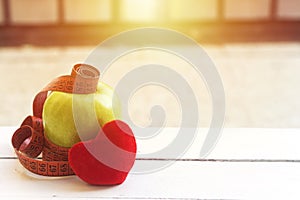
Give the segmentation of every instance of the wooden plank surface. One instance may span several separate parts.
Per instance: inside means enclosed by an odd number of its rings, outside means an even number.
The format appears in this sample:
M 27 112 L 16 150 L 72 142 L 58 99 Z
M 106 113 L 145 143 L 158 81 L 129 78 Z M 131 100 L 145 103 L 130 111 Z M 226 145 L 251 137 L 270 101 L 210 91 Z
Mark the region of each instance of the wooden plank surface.
M 138 175 L 130 174 L 127 179 L 122 185 L 111 187 L 100 187 L 90 186 L 82 182 L 76 177 L 62 178 L 58 179 L 48 178 L 37 178 L 30 176 L 21 168 L 16 160 L 1 160 L 0 170 L 2 175 L 1 182 L 0 197 L 19 197 L 31 199 L 31 197 L 64 198 L 119 198 L 123 199 L 140 198 L 185 198 L 218 199 L 252 199 L 256 198 L 269 199 L 291 197 L 295 198 L 300 196 L 300 192 L 298 188 L 300 181 L 300 163 L 263 163 L 247 162 L 243 163 L 231 162 L 208 162 L 178 161 L 173 165 L 163 170 L 154 173 Z M 139 162 L 157 162 L 159 161 L 136 161 Z
M 215 147 L 211 153 L 205 158 L 210 159 L 269 159 L 300 160 L 300 147 L 299 143 L 300 139 L 300 129 L 270 129 L 248 128 L 226 128 L 221 133 L 220 138 L 217 142 Z M 178 135 L 178 128 L 167 128 L 156 137 L 148 140 L 137 139 L 138 151 L 138 158 L 143 158 L 139 155 L 149 153 L 166 147 Z M 201 159 L 199 154 L 208 130 L 204 128 L 199 128 L 193 141 L 191 141 L 191 146 L 188 148 L 186 153 L 180 158 L 187 159 Z M 0 143 L 0 157 L 4 157 L 6 156 L 13 157 L 14 153 L 10 143 L 12 134 L 18 127 L 0 127 L 1 138 Z M 179 157 L 157 157 L 158 158 L 175 159 Z
M 172 165 L 156 172 L 140 174 L 131 173 L 122 185 L 111 187 L 98 187 L 87 185 L 74 176 L 65 178 L 47 178 L 34 175 L 26 171 L 19 163 L 15 157 L 10 142 L 10 138 L 15 127 L 1 127 L 0 131 L 1 135 L 0 146 L 0 172 L 1 176 L 0 183 L 0 200 L 9 198 L 18 199 L 115 199 L 200 199 L 296 199 L 300 198 L 300 191 L 298 187 L 300 183 L 300 166 L 299 155 L 300 147 L 298 143 L 300 135 L 300 129 L 225 129 L 215 148 L 207 158 L 199 159 L 199 152 L 204 136 L 205 129 L 199 129 L 199 134 L 185 156 L 176 160 Z M 145 159 L 139 157 L 136 162 L 137 165 L 149 165 L 160 162 L 169 162 L 173 158 Z M 170 128 L 164 133 L 169 136 L 176 135 L 176 128 Z M 161 145 L 168 140 L 168 136 L 161 140 Z M 150 150 L 140 147 L 140 152 Z M 142 142 L 138 141 L 140 146 Z

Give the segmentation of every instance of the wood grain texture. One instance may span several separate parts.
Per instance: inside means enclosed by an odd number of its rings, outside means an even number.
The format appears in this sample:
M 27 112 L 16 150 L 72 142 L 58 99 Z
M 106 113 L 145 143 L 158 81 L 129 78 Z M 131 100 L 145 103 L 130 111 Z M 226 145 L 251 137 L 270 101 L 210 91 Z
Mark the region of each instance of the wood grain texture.
M 190 161 L 186 162 L 180 161 L 165 169 L 156 173 L 135 175 L 131 173 L 122 185 L 111 187 L 96 187 L 85 184 L 76 177 L 62 178 L 58 179 L 42 178 L 30 175 L 19 166 L 16 160 L 1 160 L 0 170 L 3 175 L 0 181 L 1 185 L 1 192 L 0 197 L 18 197 L 31 198 L 32 196 L 54 198 L 70 198 L 74 199 L 91 198 L 118 198 L 122 199 L 141 198 L 176 198 L 229 199 L 258 199 L 256 198 L 270 199 L 279 198 L 284 199 L 288 193 L 295 198 L 300 196 L 298 188 L 300 181 L 299 163 L 262 163 L 248 162 L 244 163 L 230 162 L 196 162 Z M 136 161 L 146 163 L 159 161 Z
M 284 199 L 288 196 L 289 198 L 296 199 L 300 197 L 298 186 L 300 182 L 300 167 L 299 154 L 300 148 L 298 144 L 300 129 L 225 129 L 217 145 L 208 158 L 198 159 L 198 146 L 202 144 L 200 134 L 185 156 L 177 160 L 170 166 L 156 172 L 140 174 L 131 173 L 122 185 L 111 187 L 98 187 L 87 185 L 75 176 L 59 178 L 50 178 L 34 175 L 24 169 L 17 160 L 10 144 L 10 138 L 13 131 L 16 127 L 1 127 L 0 153 L 0 172 L 1 176 L 0 183 L 0 198 L 25 199 L 146 199 Z M 165 162 L 171 160 L 166 158 L 149 159 L 145 158 L 137 158 L 136 165 L 149 165 L 159 162 Z M 166 135 L 176 134 L 176 128 L 169 128 Z M 200 128 L 199 133 L 207 131 Z M 145 152 L 150 150 L 139 148 Z M 168 140 L 162 139 L 161 144 Z
M 145 141 L 137 138 L 138 152 L 137 158 L 141 159 L 206 159 L 245 160 L 249 159 L 262 160 L 300 160 L 300 149 L 299 145 L 300 137 L 300 129 L 271 129 L 249 128 L 225 128 L 221 134 L 220 138 L 215 147 L 206 158 L 200 158 L 199 154 L 208 130 L 209 129 L 199 128 L 193 142 L 191 140 L 191 146 L 187 148 L 186 153 L 181 157 L 174 156 L 164 157 L 157 157 L 153 158 L 145 156 L 153 152 L 164 148 L 171 143 L 178 133 L 178 128 L 167 128 L 157 136 L 151 139 Z M 18 127 L 0 127 L 1 138 L 0 143 L 0 158 L 12 158 L 16 157 L 10 142 L 12 134 Z

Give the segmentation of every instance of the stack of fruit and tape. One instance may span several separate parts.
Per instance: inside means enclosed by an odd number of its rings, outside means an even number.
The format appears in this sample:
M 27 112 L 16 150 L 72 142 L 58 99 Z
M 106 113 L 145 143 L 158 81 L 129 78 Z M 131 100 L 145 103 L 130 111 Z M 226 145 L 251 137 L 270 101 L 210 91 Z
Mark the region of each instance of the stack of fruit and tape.
M 36 174 L 47 176 L 66 176 L 75 174 L 84 181 L 90 184 L 97 185 L 111 185 L 120 184 L 124 182 L 135 161 L 136 153 L 136 143 L 134 135 L 129 126 L 124 122 L 120 120 L 120 116 L 121 112 L 120 103 L 114 100 L 114 92 L 112 88 L 99 80 L 100 73 L 97 69 L 90 65 L 84 64 L 78 64 L 73 67 L 71 75 L 58 77 L 51 82 L 40 92 L 35 97 L 33 104 L 33 115 L 26 118 L 21 125 L 15 132 L 12 138 L 12 144 L 21 164 L 28 170 Z M 42 160 L 37 158 L 42 152 Z

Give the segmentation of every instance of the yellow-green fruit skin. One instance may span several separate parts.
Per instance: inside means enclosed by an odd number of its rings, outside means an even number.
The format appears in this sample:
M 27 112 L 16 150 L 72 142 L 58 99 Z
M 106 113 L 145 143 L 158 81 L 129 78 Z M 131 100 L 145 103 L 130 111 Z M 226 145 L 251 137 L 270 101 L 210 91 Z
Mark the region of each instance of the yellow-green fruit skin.
M 114 93 L 111 87 L 100 81 L 97 86 L 97 91 L 92 94 L 73 94 L 55 91 L 50 94 L 44 103 L 43 114 L 44 131 L 47 138 L 56 145 L 64 147 L 71 147 L 76 143 L 83 140 L 88 140 L 93 138 L 97 135 L 99 128 L 108 122 L 116 119 L 120 119 L 121 111 L 120 102 L 113 97 Z

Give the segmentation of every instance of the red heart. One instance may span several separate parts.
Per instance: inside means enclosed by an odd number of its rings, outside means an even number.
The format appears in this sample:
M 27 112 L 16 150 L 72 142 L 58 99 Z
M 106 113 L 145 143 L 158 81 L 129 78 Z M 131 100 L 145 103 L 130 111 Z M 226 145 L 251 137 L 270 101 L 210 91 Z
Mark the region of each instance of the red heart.
M 84 181 L 90 184 L 97 185 L 111 185 L 120 184 L 125 181 L 127 175 L 134 163 L 136 156 L 136 141 L 132 131 L 127 124 L 119 120 L 115 120 L 105 124 L 98 134 L 95 139 L 84 142 L 79 142 L 72 147 L 69 152 L 69 162 L 74 172 L 78 176 Z

